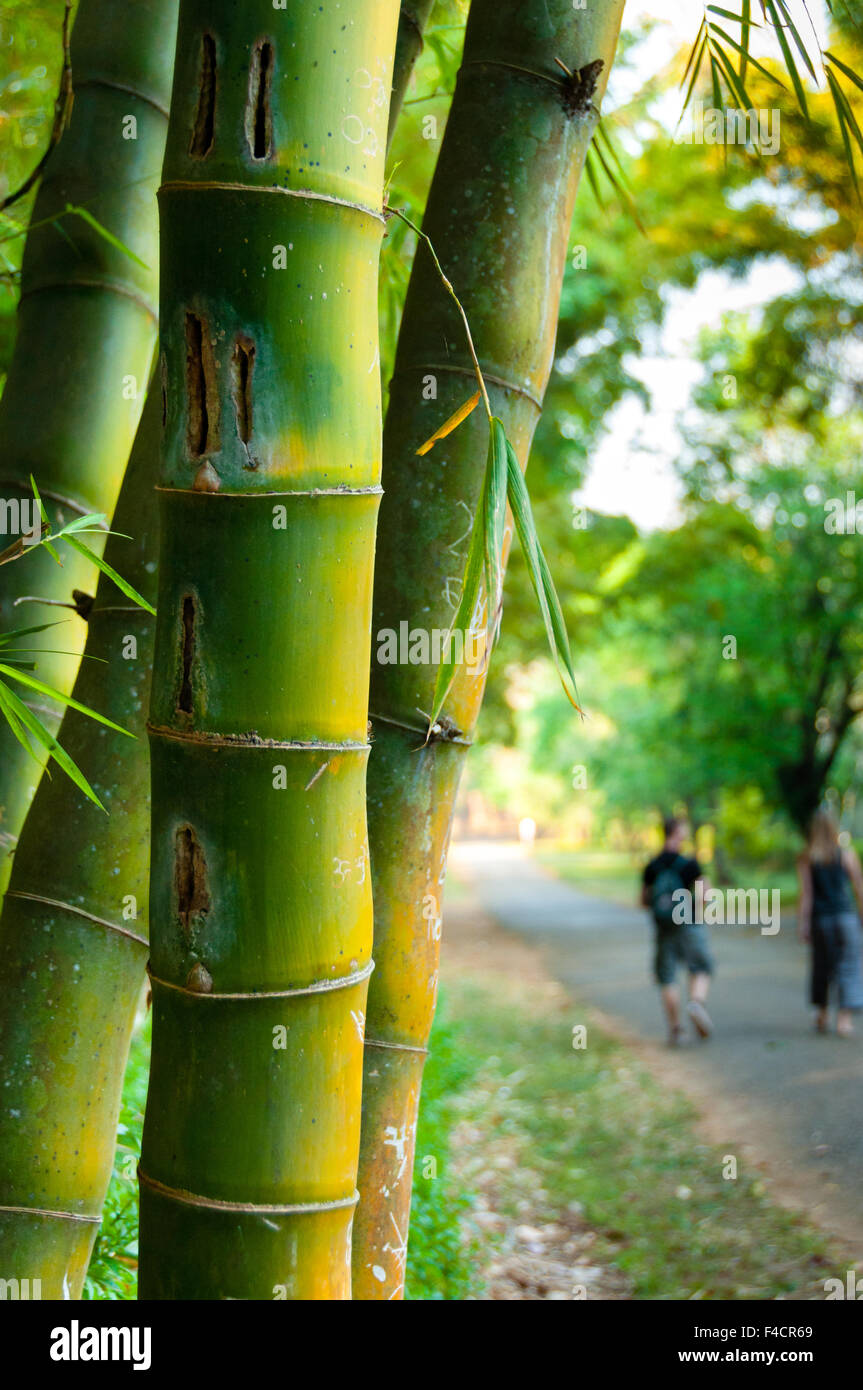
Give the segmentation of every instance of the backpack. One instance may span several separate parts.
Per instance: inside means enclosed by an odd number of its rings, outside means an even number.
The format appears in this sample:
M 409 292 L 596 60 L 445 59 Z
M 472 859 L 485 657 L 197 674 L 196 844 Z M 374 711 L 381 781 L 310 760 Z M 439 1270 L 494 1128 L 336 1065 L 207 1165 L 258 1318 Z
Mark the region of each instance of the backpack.
M 651 907 L 656 923 L 660 928 L 670 930 L 679 925 L 674 916 L 677 905 L 673 894 L 686 887 L 682 875 L 682 868 L 687 861 L 685 856 L 677 855 L 672 863 L 661 869 L 651 885 Z

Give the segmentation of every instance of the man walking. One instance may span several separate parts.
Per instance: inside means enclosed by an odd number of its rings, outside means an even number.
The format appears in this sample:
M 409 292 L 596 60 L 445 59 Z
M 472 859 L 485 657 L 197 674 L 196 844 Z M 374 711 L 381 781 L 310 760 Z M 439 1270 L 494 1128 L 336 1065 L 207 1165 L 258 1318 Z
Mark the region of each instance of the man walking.
M 695 881 L 701 878 L 706 892 L 709 886 L 696 858 L 686 857 L 680 850 L 689 830 L 686 821 L 679 817 L 669 817 L 664 822 L 664 843 L 662 851 L 645 866 L 640 902 L 651 911 L 655 929 L 654 971 L 669 1027 L 669 1045 L 678 1046 L 685 1040 L 680 1018 L 680 998 L 677 982 L 678 967 L 684 963 L 689 973 L 689 998 L 686 1012 L 701 1039 L 709 1038 L 714 1028 L 705 1006 L 713 967 L 706 930 L 703 925 L 692 923 L 692 892 Z

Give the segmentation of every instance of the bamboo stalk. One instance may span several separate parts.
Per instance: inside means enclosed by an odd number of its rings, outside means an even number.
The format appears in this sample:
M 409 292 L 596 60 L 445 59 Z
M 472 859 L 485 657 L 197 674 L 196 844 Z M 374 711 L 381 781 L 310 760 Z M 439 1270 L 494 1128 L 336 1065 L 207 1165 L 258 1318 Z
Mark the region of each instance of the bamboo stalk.
M 364 1010 L 371 957 L 371 896 L 365 814 L 371 589 L 381 450 L 376 295 L 387 113 L 398 10 L 395 0 L 364 0 L 349 7 L 331 2 L 276 11 L 269 1 L 182 0 L 172 115 L 160 201 L 162 236 L 161 353 L 165 405 L 158 619 L 150 728 L 152 779 L 151 956 L 153 1055 L 141 1160 L 140 1292 L 143 1298 L 346 1298 L 350 1291 L 350 1233 L 356 1194 Z
M 102 575 L 88 621 L 87 652 L 76 681 L 73 697 L 140 736 L 130 740 L 70 709 L 61 724 L 60 741 L 84 771 L 109 813 L 108 818 L 64 775 L 42 778 L 24 825 L 0 919 L 0 1068 L 4 1083 L 0 1146 L 0 1278 L 40 1280 L 42 1298 L 79 1298 L 111 1171 L 125 1062 L 147 957 L 148 768 L 144 725 L 155 622 Z M 109 538 L 105 559 L 153 602 L 156 506 L 153 482 L 160 427 L 159 392 L 153 392 L 143 414 L 113 526 L 135 539 Z
M 391 142 L 411 75 L 424 47 L 423 35 L 436 0 L 402 0 L 394 61 L 392 92 L 390 107 L 387 143 Z
M 155 343 L 158 248 L 155 191 L 165 136 L 178 0 L 138 0 L 130 7 L 111 0 L 80 0 L 71 43 L 74 102 L 69 125 L 48 158 L 32 214 L 23 263 L 16 346 L 0 406 L 0 497 L 17 504 L 32 498 L 29 477 L 33 473 L 52 518 L 60 525 L 82 511 L 112 513 L 141 412 Z M 24 594 L 69 602 L 73 591 L 93 588 L 93 565 L 70 552 L 60 570 L 43 550 L 21 563 L 0 568 L 0 631 L 40 621 L 45 609 L 13 607 Z M 0 728 L 0 892 L 6 885 L 17 838 L 41 772 L 4 724 Z M 82 624 L 69 623 L 62 645 L 74 654 L 41 658 L 39 676 L 64 694 L 71 690 L 86 632 Z M 65 214 L 67 204 L 82 208 L 139 258 L 134 260 L 81 216 Z M 52 733 L 59 726 L 61 711 L 53 706 L 39 714 Z
M 483 668 L 461 668 L 430 741 L 425 743 L 438 666 L 431 662 L 382 664 L 381 632 L 448 630 L 457 605 L 470 528 L 477 508 L 487 456 L 487 424 L 479 410 L 421 459 L 415 451 L 475 389 L 475 374 L 458 311 L 443 290 L 427 249 L 420 243 L 411 277 L 400 333 L 384 436 L 383 490 L 375 573 L 370 717 L 374 734 L 368 781 L 368 816 L 375 908 L 375 974 L 370 985 L 364 1075 L 362 1145 L 353 1262 L 354 1297 L 371 1300 L 399 1298 L 403 1294 L 417 1111 L 425 1056 L 435 1004 L 441 930 L 441 900 L 455 794 L 479 713 L 485 681 Z M 552 362 L 562 279 L 574 197 L 619 33 L 623 0 L 605 0 L 580 10 L 567 1 L 472 0 L 462 64 L 423 224 L 466 311 L 492 405 L 525 467 Z M 557 58 L 574 73 L 601 59 L 590 105 L 586 85 L 565 81 Z

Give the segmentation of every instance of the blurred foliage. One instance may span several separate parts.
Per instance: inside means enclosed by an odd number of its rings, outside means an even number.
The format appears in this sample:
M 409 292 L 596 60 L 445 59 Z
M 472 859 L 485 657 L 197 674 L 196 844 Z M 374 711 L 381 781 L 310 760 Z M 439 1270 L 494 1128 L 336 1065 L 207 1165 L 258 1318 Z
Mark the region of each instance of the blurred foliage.
M 39 160 L 50 137 L 54 106 L 62 64 L 62 27 L 66 0 L 4 0 L 0 16 L 0 195 L 0 199 L 19 188 Z M 19 274 L 26 229 L 36 190 L 0 214 L 0 384 L 5 376 L 14 343 Z
M 782 140 L 780 156 L 758 160 L 742 149 L 671 142 L 661 98 L 679 67 L 650 80 L 612 120 L 644 235 L 620 205 L 601 208 L 583 189 L 576 207 L 572 258 L 564 285 L 555 369 L 531 457 L 530 478 L 537 521 L 573 635 L 586 722 L 568 714 L 539 655 L 542 638 L 520 554 L 510 564 L 502 639 L 494 658 L 480 734 L 490 745 L 514 744 L 520 759 L 493 745 L 471 768 L 470 778 L 490 799 L 580 835 L 588 823 L 605 833 L 622 820 L 634 828 L 677 805 L 699 822 L 716 821 L 720 853 L 771 853 L 826 795 L 850 810 L 863 759 L 859 728 L 862 576 L 860 536 L 825 530 L 825 520 L 856 483 L 862 434 L 860 212 L 828 94 L 810 97 L 807 124 L 791 92 L 780 96 Z M 586 513 L 577 500 L 592 454 L 617 421 L 614 406 L 629 397 L 650 403 L 640 361 L 662 353 L 661 327 L 674 291 L 693 289 L 706 271 L 721 272 L 732 281 L 782 262 L 798 286 L 747 314 L 725 314 L 695 345 L 703 374 L 679 423 L 683 445 L 677 464 L 683 488 L 681 525 L 643 536 L 627 518 Z M 832 49 L 858 72 L 863 66 L 863 30 L 848 26 L 831 39 Z M 637 436 L 632 445 L 647 469 L 668 441 Z M 777 104 L 766 78 L 750 71 L 747 85 L 758 104 Z M 549 773 L 557 779 L 557 797 L 522 794 Z M 722 653 L 726 636 L 736 639 L 737 659 Z M 572 785 L 578 766 L 587 786 Z

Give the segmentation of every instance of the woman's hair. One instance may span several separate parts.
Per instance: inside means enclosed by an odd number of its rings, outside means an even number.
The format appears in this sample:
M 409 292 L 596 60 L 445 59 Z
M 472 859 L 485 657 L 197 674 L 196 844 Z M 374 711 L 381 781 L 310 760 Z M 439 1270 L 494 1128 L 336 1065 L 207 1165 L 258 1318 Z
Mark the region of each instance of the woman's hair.
M 815 813 L 810 821 L 808 841 L 809 857 L 816 862 L 825 862 L 835 858 L 839 849 L 839 825 L 834 815 L 828 810 L 822 808 Z

